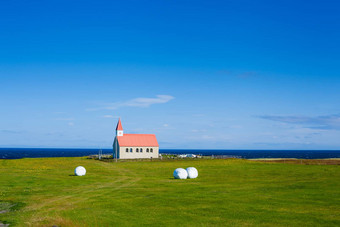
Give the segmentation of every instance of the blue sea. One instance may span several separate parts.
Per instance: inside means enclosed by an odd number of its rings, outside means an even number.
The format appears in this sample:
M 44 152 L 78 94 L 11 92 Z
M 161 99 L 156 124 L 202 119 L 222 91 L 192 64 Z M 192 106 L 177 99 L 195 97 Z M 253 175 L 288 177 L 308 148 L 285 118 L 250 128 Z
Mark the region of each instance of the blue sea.
M 260 158 L 290 158 L 313 159 L 340 158 L 340 150 L 221 150 L 179 149 L 160 149 L 160 153 L 173 154 L 189 154 L 212 155 L 223 155 L 227 156 L 247 159 Z M 27 158 L 50 157 L 77 157 L 98 154 L 99 149 L 80 149 L 58 148 L 0 148 L 0 159 L 12 159 Z M 102 154 L 112 154 L 112 149 L 102 149 Z

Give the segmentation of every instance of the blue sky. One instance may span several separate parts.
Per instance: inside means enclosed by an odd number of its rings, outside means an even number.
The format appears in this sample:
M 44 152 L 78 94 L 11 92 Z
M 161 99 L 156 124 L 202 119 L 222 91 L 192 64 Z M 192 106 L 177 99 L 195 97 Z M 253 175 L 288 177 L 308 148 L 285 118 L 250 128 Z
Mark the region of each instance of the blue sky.
M 12 1 L 0 2 L 0 147 L 76 147 L 107 148 L 111 146 L 118 117 L 122 119 L 123 128 L 126 133 L 155 133 L 162 148 L 237 149 L 340 149 L 340 3 L 336 1 L 236 1 Z

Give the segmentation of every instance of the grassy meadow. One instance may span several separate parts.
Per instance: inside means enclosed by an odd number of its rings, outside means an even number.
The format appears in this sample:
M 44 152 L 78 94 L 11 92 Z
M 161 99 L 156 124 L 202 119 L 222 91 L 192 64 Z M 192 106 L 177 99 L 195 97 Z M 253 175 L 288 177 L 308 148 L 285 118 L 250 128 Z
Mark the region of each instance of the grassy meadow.
M 136 226 L 144 225 L 163 226 L 340 226 L 340 165 L 305 165 L 281 163 L 266 163 L 255 161 L 233 159 L 217 160 L 183 160 L 141 161 L 110 163 L 79 157 L 74 158 L 43 158 L 8 160 L 0 160 L 0 222 L 8 223 L 12 226 Z M 180 167 L 184 168 L 195 166 L 199 172 L 198 179 L 176 180 L 171 177 L 174 169 Z M 86 176 L 76 177 L 73 171 L 80 164 L 88 170 Z

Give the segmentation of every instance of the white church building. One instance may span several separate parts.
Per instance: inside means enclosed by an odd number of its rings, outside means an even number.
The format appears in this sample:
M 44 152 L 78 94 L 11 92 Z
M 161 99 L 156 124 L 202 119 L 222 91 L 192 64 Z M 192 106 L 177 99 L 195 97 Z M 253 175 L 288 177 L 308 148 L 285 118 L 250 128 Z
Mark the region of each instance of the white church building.
M 124 134 L 122 124 L 119 118 L 116 129 L 116 135 L 113 144 L 113 158 L 122 159 L 142 159 L 159 158 L 159 146 L 155 134 Z

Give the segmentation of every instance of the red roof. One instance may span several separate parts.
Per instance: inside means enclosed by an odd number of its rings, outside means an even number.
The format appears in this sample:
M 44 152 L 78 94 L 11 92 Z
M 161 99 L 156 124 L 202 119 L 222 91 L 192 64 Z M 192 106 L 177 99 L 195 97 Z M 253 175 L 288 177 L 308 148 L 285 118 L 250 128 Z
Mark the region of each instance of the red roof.
M 119 120 L 117 124 L 116 130 L 123 130 L 120 118 L 119 119 Z
M 119 136 L 117 137 L 118 139 L 119 146 L 124 147 L 157 147 L 159 146 L 155 135 L 153 134 L 124 134 L 123 136 Z

